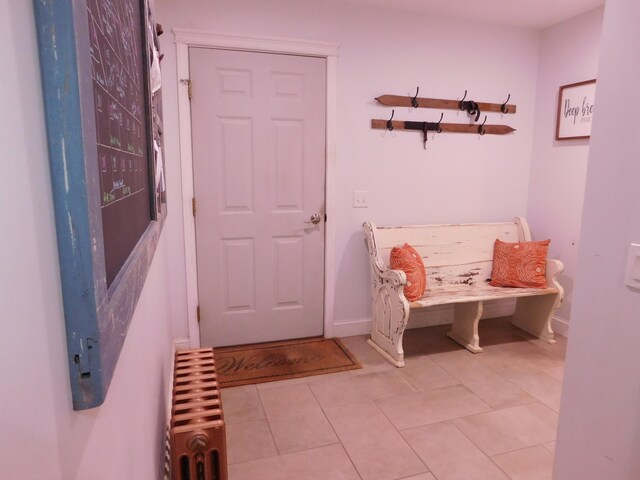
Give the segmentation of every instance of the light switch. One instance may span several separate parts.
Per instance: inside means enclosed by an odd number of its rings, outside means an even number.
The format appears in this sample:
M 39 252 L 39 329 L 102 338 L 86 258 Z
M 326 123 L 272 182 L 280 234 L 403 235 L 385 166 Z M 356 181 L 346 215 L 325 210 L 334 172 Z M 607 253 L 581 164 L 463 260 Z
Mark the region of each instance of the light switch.
M 626 285 L 635 288 L 640 288 L 640 244 L 631 244 L 629 249 L 625 282 Z
M 353 194 L 353 208 L 368 208 L 368 191 L 354 191 Z

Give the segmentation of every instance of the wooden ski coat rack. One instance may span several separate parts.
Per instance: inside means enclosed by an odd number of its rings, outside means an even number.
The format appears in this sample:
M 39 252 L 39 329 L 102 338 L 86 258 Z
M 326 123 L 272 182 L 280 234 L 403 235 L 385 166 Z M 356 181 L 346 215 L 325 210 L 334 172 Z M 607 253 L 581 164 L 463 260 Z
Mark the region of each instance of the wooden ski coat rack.
M 443 113 L 438 122 L 427 122 L 405 121 L 393 120 L 395 110 L 393 110 L 390 120 L 376 119 L 372 119 L 371 124 L 372 128 L 392 131 L 396 129 L 399 130 L 413 130 L 423 132 L 423 143 L 425 150 L 429 130 L 438 133 L 446 132 L 457 133 L 472 133 L 482 135 L 488 134 L 499 135 L 504 135 L 516 130 L 508 125 L 486 125 L 487 115 L 481 125 L 450 123 L 442 123 Z
M 424 98 L 418 97 L 419 91 L 418 87 L 415 96 L 383 95 L 375 98 L 381 105 L 399 107 L 451 109 L 465 111 L 470 115 L 475 117 L 474 122 L 478 121 L 482 111 L 510 114 L 516 114 L 516 105 L 508 103 L 510 99 L 510 93 L 503 104 L 488 103 L 466 100 L 467 94 L 466 89 L 462 100 L 455 100 Z M 386 129 L 390 131 L 395 129 L 404 130 L 415 130 L 423 132 L 423 143 L 425 150 L 429 131 L 442 132 L 487 134 L 502 135 L 516 131 L 512 127 L 505 125 L 486 125 L 487 118 L 486 114 L 483 123 L 477 126 L 472 124 L 441 123 L 443 116 L 442 113 L 439 122 L 393 121 L 395 110 L 393 110 L 390 120 L 372 119 L 372 129 Z
M 382 105 L 394 107 L 425 108 L 445 109 L 467 111 L 470 115 L 474 115 L 476 123 L 479 120 L 481 112 L 491 112 L 507 114 L 516 114 L 516 105 L 512 104 L 507 104 L 510 98 L 510 94 L 505 102 L 501 104 L 482 102 L 477 102 L 470 100 L 466 100 L 467 93 L 466 89 L 462 100 L 456 100 L 425 98 L 418 97 L 419 87 L 418 87 L 415 96 L 382 95 L 375 99 Z

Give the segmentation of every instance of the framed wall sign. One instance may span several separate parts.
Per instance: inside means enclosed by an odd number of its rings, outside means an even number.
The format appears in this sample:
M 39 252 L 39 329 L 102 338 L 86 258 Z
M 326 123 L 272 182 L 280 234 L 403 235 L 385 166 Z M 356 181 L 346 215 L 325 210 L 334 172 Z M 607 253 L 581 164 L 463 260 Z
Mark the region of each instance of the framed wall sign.
M 133 313 L 147 275 L 166 215 L 160 94 L 161 87 L 157 34 L 147 0 L 57 0 L 53 2 L 34 1 L 43 90 L 53 197 L 63 296 L 71 387 L 74 409 L 94 408 L 104 401 Z
M 591 128 L 594 110 L 594 101 L 596 84 L 596 80 L 594 79 L 577 83 L 561 86 L 559 91 L 558 104 L 556 134 L 556 140 L 581 139 L 590 137 Z

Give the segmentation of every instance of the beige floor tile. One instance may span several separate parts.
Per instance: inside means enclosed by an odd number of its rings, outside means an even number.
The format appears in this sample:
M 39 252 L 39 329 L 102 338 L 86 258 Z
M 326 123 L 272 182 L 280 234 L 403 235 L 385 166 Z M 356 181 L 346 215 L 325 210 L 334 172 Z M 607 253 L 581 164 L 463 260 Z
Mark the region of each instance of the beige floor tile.
M 255 422 L 251 422 L 232 424 L 227 425 L 226 431 L 228 463 L 237 463 L 279 455 L 278 454 L 267 420 L 260 420 Z
M 239 387 L 225 388 L 221 389 L 221 398 L 225 421 L 227 424 L 248 422 L 264 419 L 266 418 L 258 392 L 255 385 L 248 385 Z
M 488 349 L 479 357 L 479 361 L 508 378 L 513 374 L 526 373 L 536 371 L 557 371 L 557 369 L 563 369 L 564 359 L 559 353 L 553 353 L 542 349 L 528 342 L 528 345 L 510 345 L 498 351 Z
M 455 386 L 440 389 L 414 393 L 410 393 L 376 400 L 376 403 L 396 428 L 400 430 L 434 423 L 488 411 L 490 407 L 478 397 L 462 386 Z
M 334 443 L 338 443 L 338 439 L 312 393 L 307 384 L 298 384 L 263 390 L 259 392 L 264 408 L 278 451 L 282 454 L 317 447 Z
M 556 412 L 541 403 L 536 403 L 484 413 L 454 420 L 453 423 L 487 455 L 492 456 L 544 443 L 555 440 L 558 416 Z
M 275 381 L 256 384 L 258 391 L 285 386 L 310 383 L 317 381 L 326 381 L 344 377 L 349 377 L 351 371 L 341 371 L 343 372 L 338 372 L 321 375 L 315 375 Z
M 357 335 L 359 336 L 344 337 L 340 339 L 344 346 L 353 354 L 354 354 L 359 361 L 363 366 L 390 365 L 390 363 L 386 360 L 370 346 L 367 342 L 369 335 Z
M 392 425 L 373 402 L 369 401 L 365 403 L 324 409 L 341 442 L 358 471 L 363 480 L 393 480 L 416 474 L 427 472 L 428 470 L 404 439 Z
M 502 317 L 490 319 L 482 319 L 479 324 L 479 335 L 482 348 L 498 347 L 511 344 L 521 344 L 526 342 L 530 339 L 535 338 L 512 324 L 511 321 L 512 317 Z
M 285 455 L 236 464 L 229 465 L 229 480 L 359 480 L 360 478 L 355 468 L 341 445 L 331 445 Z
M 536 357 L 543 357 L 538 348 L 528 343 L 521 345 L 512 344 L 504 346 L 499 349 L 486 348 L 477 358 L 478 362 L 491 368 L 496 372 L 506 377 L 513 374 L 524 373 L 535 371 L 540 371 L 540 367 L 536 362 Z
M 534 398 L 491 368 L 480 362 L 476 357 L 483 354 L 474 354 L 466 352 L 456 352 L 434 355 L 433 360 L 447 372 L 458 380 L 481 399 L 496 409 L 520 405 L 533 402 Z
M 550 344 L 543 340 L 534 337 L 529 339 L 529 342 L 540 348 L 541 350 L 546 352 L 551 355 L 559 358 L 563 358 L 566 356 L 567 338 L 560 335 L 555 335 L 556 343 Z
M 509 380 L 538 400 L 551 408 L 555 411 L 559 413 L 562 389 L 562 382 L 543 372 L 539 371 L 537 372 L 530 372 L 511 375 Z
M 561 366 L 557 367 L 544 369 L 544 372 L 562 382 L 564 379 L 564 366 Z
M 323 408 L 353 404 L 403 393 L 415 392 L 415 388 L 403 377 L 398 373 L 396 367 L 392 372 L 377 372 L 360 375 L 353 375 L 348 378 L 342 378 L 324 382 L 312 382 L 309 386 Z
M 357 376 L 369 374 L 374 373 L 389 373 L 396 372 L 397 368 L 393 365 L 385 360 L 386 363 L 381 364 L 369 365 L 365 364 L 362 369 L 352 370 L 349 371 L 351 376 Z
M 406 430 L 402 433 L 413 448 L 427 465 L 438 480 L 509 480 L 507 476 L 480 450 L 462 433 L 451 422 L 447 422 Z
M 397 368 L 385 359 L 366 342 L 370 335 L 358 335 L 360 336 L 345 337 L 340 339 L 342 342 L 358 360 L 361 364 L 363 368 L 348 371 L 352 375 L 359 375 L 377 372 L 389 372 L 393 371 Z
M 416 476 L 406 477 L 400 480 L 438 480 L 430 473 L 424 473 Z
M 417 357 L 439 353 L 463 350 L 464 348 L 447 336 L 447 332 L 451 330 L 451 324 L 447 325 L 442 325 L 431 327 L 411 329 L 405 330 L 403 341 L 403 346 L 406 360 Z M 415 320 L 419 320 L 420 311 L 412 312 L 412 318 L 416 316 Z M 426 309 L 424 314 L 428 316 L 428 309 Z
M 553 455 L 547 450 L 541 446 L 536 446 L 499 455 L 492 457 L 493 461 L 513 480 L 552 480 L 553 462 Z
M 426 356 L 422 356 L 406 360 L 406 364 L 404 368 L 399 369 L 399 373 L 407 379 L 418 391 L 422 391 L 436 389 L 456 385 L 460 383 L 457 379 L 452 376 L 430 358 Z

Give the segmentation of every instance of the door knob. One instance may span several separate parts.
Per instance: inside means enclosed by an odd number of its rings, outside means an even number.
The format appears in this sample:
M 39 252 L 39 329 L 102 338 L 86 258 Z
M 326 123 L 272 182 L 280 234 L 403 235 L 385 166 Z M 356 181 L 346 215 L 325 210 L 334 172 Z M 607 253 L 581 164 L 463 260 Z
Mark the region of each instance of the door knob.
M 304 223 L 309 224 L 315 224 L 313 225 L 320 223 L 321 219 L 321 218 L 320 214 L 316 213 L 315 213 L 310 217 L 309 221 L 305 221 Z

